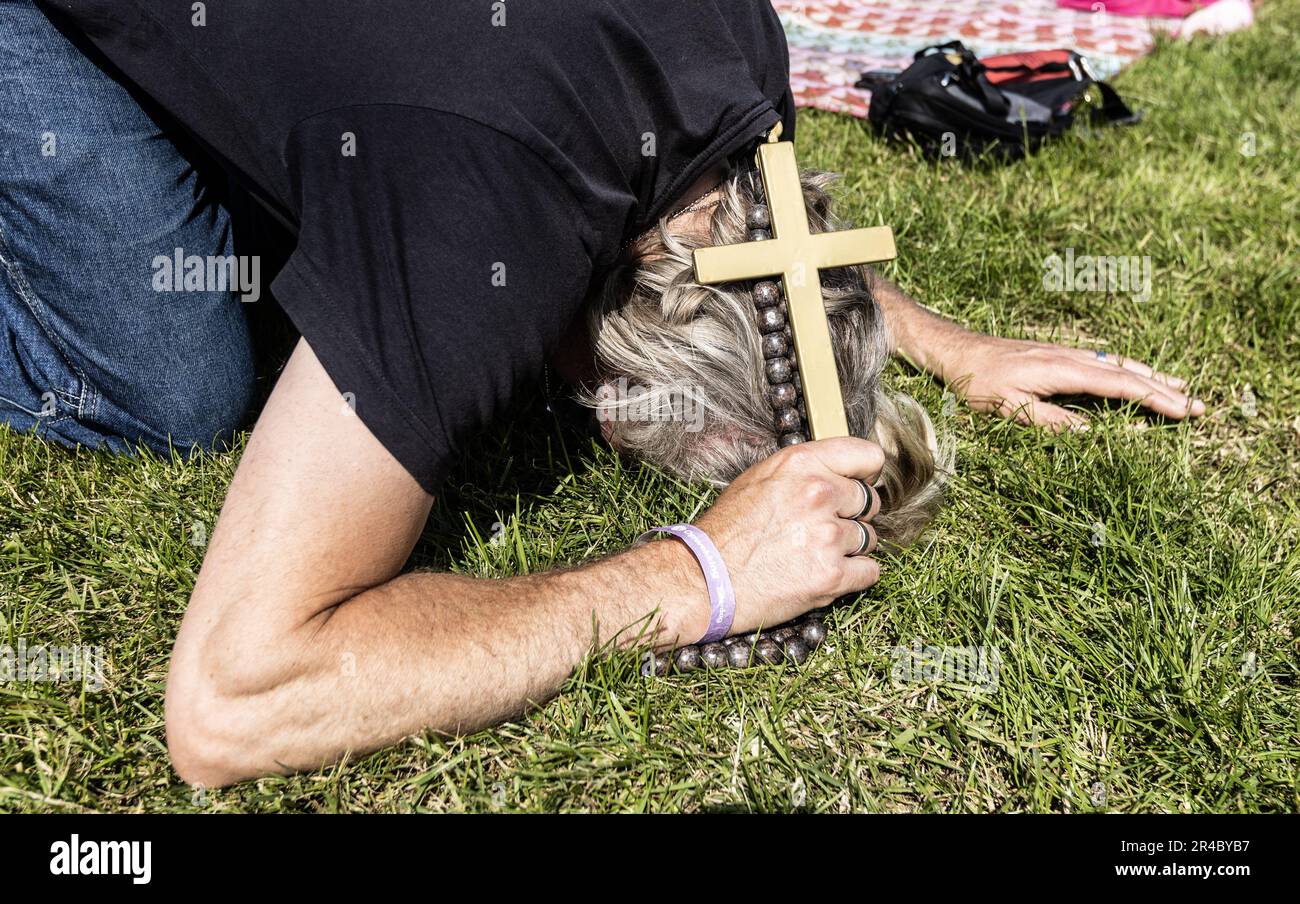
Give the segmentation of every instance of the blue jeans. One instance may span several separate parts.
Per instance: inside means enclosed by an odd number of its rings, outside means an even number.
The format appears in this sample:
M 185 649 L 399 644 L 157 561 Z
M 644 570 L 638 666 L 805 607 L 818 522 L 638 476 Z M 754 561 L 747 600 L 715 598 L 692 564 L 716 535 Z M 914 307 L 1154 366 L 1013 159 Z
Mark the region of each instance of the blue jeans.
M 171 138 L 174 130 L 146 112 L 125 87 L 98 67 L 29 0 L 0 0 L 0 422 L 64 443 L 129 452 L 144 446 L 166 454 L 170 446 L 184 450 L 221 443 L 242 425 L 255 388 L 253 352 L 241 297 L 218 285 L 173 292 L 157 291 L 160 256 L 231 256 L 231 220 L 218 195 L 225 182 L 208 184 Z

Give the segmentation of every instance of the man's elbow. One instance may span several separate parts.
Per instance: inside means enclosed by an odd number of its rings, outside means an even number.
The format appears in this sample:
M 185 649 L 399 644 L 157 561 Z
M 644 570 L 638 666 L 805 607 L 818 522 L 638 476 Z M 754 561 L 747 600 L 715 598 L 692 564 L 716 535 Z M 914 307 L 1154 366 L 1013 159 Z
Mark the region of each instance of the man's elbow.
M 174 650 L 167 683 L 165 703 L 166 740 L 171 764 L 182 780 L 197 787 L 220 787 L 269 773 L 272 763 L 261 759 L 271 726 L 265 725 L 258 694 L 250 692 L 248 678 L 257 671 L 257 663 L 234 663 L 214 653 L 218 646 L 211 636 L 200 638 L 186 635 L 184 627 Z
M 231 775 L 229 758 L 221 753 L 211 730 L 212 723 L 221 715 L 212 706 L 190 699 L 175 703 L 170 681 L 165 708 L 166 740 L 169 758 L 173 769 L 184 782 L 196 788 L 220 787 L 238 781 L 238 776 Z
M 166 742 L 172 766 L 181 779 L 192 786 L 210 788 L 232 784 L 257 774 L 251 763 L 250 749 L 255 743 L 254 733 L 243 724 L 241 703 L 223 694 L 215 681 L 178 676 L 174 668 L 169 676 L 165 704 Z

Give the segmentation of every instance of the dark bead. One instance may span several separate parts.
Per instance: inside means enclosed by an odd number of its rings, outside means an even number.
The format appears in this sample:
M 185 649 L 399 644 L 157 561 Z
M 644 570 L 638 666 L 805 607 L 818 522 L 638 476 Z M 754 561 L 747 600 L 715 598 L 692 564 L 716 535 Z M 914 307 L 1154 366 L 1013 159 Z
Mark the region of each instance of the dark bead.
M 824 624 L 819 620 L 806 620 L 800 631 L 800 635 L 803 641 L 811 648 L 815 648 L 821 644 L 825 639 L 827 635 L 827 631 Z
M 778 384 L 790 382 L 794 372 L 787 357 L 769 359 L 766 363 L 766 375 L 770 384 Z
M 746 668 L 750 663 L 750 648 L 747 644 L 741 643 L 737 643 L 727 648 L 727 653 L 730 667 L 735 668 Z
M 712 669 L 725 668 L 728 661 L 727 648 L 720 644 L 715 643 L 711 643 L 703 646 L 700 651 L 700 657 L 705 666 Z
M 737 636 L 733 635 L 734 636 L 729 636 L 723 639 L 721 642 L 724 646 L 730 646 L 739 642 L 740 642 L 741 638 Z
M 775 422 L 776 432 L 780 434 L 789 434 L 798 432 L 802 426 L 802 419 L 798 411 L 793 408 L 785 408 L 776 412 Z
M 757 204 L 750 207 L 747 213 L 746 222 L 748 229 L 769 229 L 771 224 L 769 210 L 765 205 Z
M 802 387 L 801 380 L 799 375 L 796 370 L 793 374 L 791 382 L 792 382 L 798 392 L 802 393 Z
M 781 357 L 789 351 L 789 346 L 785 336 L 779 333 L 770 333 L 762 337 L 762 345 L 764 357 L 769 358 Z
M 755 658 L 769 664 L 776 664 L 782 662 L 783 654 L 781 648 L 775 641 L 766 637 L 759 640 L 754 647 Z
M 677 650 L 674 658 L 674 662 L 677 669 L 683 672 L 689 672 L 698 669 L 701 665 L 701 659 L 699 647 L 694 646 L 686 646 Z
M 785 641 L 796 635 L 796 630 L 789 625 L 785 625 L 776 629 L 770 633 L 770 637 L 777 642 L 784 644 Z
M 798 393 L 795 389 L 793 383 L 783 383 L 771 387 L 770 396 L 770 400 L 774 408 L 784 408 L 794 406 L 798 401 Z
M 759 329 L 763 334 L 775 333 L 780 334 L 786 323 L 784 314 L 776 307 L 769 307 L 760 310 L 758 317 Z
M 756 306 L 760 308 L 770 307 L 778 304 L 781 299 L 779 286 L 774 282 L 770 281 L 760 281 L 754 285 L 751 293 Z
M 748 239 L 752 242 L 767 240 L 771 238 L 770 232 L 764 229 L 751 229 L 748 233 Z
M 803 664 L 806 660 L 811 652 L 809 647 L 799 637 L 792 637 L 782 642 L 782 649 L 786 659 L 797 664 Z
M 666 676 L 669 672 L 671 663 L 671 659 L 667 653 L 655 653 L 655 674 L 658 676 Z
M 781 436 L 779 440 L 779 446 L 783 448 L 805 442 L 807 438 L 801 433 L 788 433 Z

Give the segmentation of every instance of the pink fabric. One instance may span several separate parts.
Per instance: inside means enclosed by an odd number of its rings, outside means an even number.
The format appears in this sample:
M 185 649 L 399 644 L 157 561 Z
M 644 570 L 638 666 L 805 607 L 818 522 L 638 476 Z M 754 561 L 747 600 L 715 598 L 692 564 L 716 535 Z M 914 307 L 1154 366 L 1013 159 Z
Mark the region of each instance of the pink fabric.
M 1058 7 L 1125 16 L 1149 16 L 1184 17 L 1199 9 L 1213 4 L 1217 0 L 1057 0 Z

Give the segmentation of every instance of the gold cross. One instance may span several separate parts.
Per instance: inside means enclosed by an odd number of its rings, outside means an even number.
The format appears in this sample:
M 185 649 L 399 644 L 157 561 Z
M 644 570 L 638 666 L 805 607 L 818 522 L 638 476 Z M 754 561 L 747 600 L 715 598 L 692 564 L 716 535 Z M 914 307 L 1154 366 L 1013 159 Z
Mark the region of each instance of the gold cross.
M 759 148 L 758 160 L 771 220 L 772 239 L 694 250 L 696 282 L 708 284 L 781 276 L 784 288 L 811 440 L 849 435 L 820 281 L 820 270 L 889 260 L 897 256 L 892 229 L 884 226 L 810 235 L 803 193 L 792 143 L 774 140 L 779 136 L 779 126 Z

